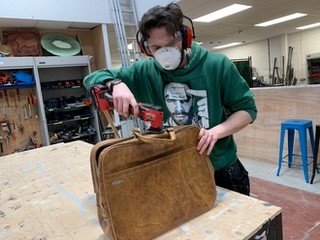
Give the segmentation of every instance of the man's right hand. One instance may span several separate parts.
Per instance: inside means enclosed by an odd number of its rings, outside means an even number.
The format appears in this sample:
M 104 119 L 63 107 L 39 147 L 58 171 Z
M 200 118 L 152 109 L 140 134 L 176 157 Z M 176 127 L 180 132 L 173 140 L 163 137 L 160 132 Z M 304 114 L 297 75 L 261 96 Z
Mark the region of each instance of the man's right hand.
M 133 110 L 133 114 L 136 118 L 139 114 L 139 107 L 137 102 L 134 96 L 130 90 L 125 83 L 122 82 L 114 86 L 113 89 L 112 97 L 113 95 L 113 103 L 115 110 L 116 111 L 121 115 L 126 116 L 124 117 L 129 117 L 130 113 L 129 111 L 129 107 L 131 104 Z

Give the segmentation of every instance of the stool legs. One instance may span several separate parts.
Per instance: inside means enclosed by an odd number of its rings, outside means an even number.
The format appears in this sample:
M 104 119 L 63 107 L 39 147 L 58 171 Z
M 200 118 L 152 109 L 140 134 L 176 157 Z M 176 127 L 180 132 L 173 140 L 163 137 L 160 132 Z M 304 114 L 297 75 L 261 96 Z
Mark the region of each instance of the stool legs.
M 314 153 L 315 141 L 313 131 L 313 127 L 311 126 L 308 128 L 309 132 L 310 141 L 311 143 L 312 153 Z
M 317 162 L 319 147 L 320 131 L 320 126 L 317 126 L 316 129 L 315 143 L 314 148 L 314 153 L 313 170 L 312 175 L 310 183 L 312 184 L 315 176 L 316 168 L 317 170 L 317 164 L 318 166 Z
M 283 129 L 281 129 L 280 138 L 279 156 L 278 163 L 278 168 L 277 175 L 278 177 L 281 169 L 282 158 L 283 152 L 284 137 L 285 135 L 285 130 Z
M 292 164 L 293 154 L 294 138 L 295 133 L 295 129 L 288 129 L 288 167 L 290 168 Z
M 307 145 L 306 130 L 304 131 L 299 131 L 300 145 L 301 152 L 302 164 L 303 169 L 304 173 L 305 180 L 308 184 L 309 183 L 308 168 L 308 160 Z

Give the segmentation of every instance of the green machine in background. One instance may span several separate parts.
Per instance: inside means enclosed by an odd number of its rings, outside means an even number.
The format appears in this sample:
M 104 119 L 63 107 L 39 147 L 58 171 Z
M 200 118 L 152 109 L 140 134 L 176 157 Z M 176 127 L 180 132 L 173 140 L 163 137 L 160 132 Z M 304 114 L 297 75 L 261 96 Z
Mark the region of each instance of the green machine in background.
M 244 78 L 249 86 L 249 87 L 253 87 L 252 76 L 253 78 L 252 69 L 252 64 L 251 57 L 249 57 L 245 59 L 232 59 L 230 60 L 234 63 L 242 77 Z

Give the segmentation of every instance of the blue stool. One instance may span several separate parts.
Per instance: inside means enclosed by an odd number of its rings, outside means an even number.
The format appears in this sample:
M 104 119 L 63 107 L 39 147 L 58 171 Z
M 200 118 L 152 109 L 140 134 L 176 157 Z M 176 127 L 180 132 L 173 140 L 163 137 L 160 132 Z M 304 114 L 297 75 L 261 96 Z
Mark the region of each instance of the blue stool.
M 304 173 L 305 180 L 308 184 L 309 182 L 308 165 L 313 161 L 313 157 L 308 157 L 307 144 L 307 130 L 308 128 L 312 148 L 312 152 L 314 152 L 314 139 L 312 121 L 308 120 L 296 119 L 291 119 L 293 120 L 288 120 L 281 123 L 280 145 L 277 176 L 279 176 L 280 171 L 282 162 L 287 162 L 290 169 L 292 162 L 293 156 L 301 156 L 302 160 L 302 165 Z M 293 154 L 294 138 L 295 130 L 299 131 L 299 138 L 301 154 Z M 288 130 L 288 154 L 283 157 L 283 148 L 285 133 Z M 288 162 L 283 160 L 288 156 Z M 309 162 L 307 158 L 312 158 Z

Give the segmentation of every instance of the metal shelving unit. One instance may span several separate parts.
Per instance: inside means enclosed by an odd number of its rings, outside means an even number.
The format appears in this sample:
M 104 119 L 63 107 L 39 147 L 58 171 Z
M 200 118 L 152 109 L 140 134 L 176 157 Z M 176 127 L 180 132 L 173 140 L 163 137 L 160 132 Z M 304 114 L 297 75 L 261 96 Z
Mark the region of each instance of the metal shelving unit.
M 92 106 L 85 105 L 82 100 L 90 98 L 89 94 L 82 85 L 82 81 L 85 76 L 90 73 L 90 64 L 88 56 L 75 56 L 71 57 L 34 57 L 35 65 L 37 69 L 36 74 L 41 86 L 42 98 L 40 103 L 45 119 L 44 127 L 45 143 L 47 145 L 62 142 L 66 142 L 80 139 L 91 143 L 95 143 L 101 140 L 97 113 Z
M 307 55 L 308 77 L 308 84 L 320 84 L 320 53 L 317 54 L 313 54 Z

